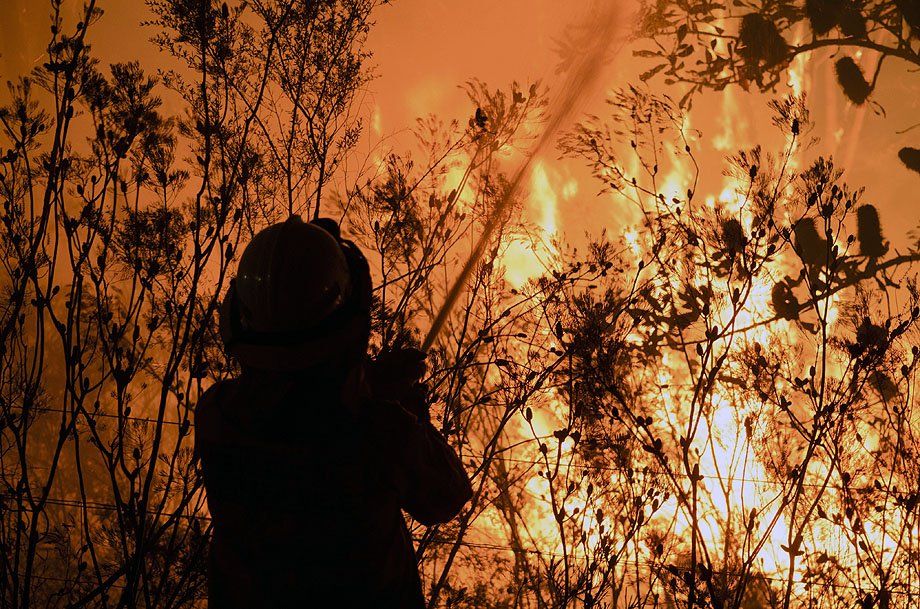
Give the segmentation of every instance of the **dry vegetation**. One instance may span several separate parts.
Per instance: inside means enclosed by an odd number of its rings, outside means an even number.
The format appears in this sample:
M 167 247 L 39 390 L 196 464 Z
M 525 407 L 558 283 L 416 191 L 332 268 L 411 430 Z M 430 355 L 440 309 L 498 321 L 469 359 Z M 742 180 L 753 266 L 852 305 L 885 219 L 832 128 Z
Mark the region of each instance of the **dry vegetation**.
M 434 420 L 468 465 L 476 493 L 459 518 L 445 526 L 412 528 L 430 607 L 651 607 L 774 608 L 913 607 L 920 592 L 920 469 L 914 393 L 918 305 L 910 268 L 920 252 L 897 252 L 884 240 L 878 214 L 829 159 L 809 157 L 809 115 L 801 98 L 777 98 L 769 112 L 786 140 L 784 150 L 740 150 L 720 167 L 699 167 L 679 104 L 658 93 L 628 87 L 611 95 L 607 115 L 585 120 L 559 140 L 560 152 L 591 167 L 598 188 L 639 211 L 642 220 L 623 236 L 599 232 L 577 250 L 524 221 L 520 201 L 510 209 L 430 355 L 429 387 Z M 230 6 L 205 0 L 151 0 L 157 44 L 182 67 L 155 79 L 138 64 L 103 65 L 83 40 L 102 14 L 91 0 L 80 24 L 62 23 L 55 0 L 47 64 L 12 85 L 2 124 L 0 360 L 0 605 L 6 607 L 170 607 L 203 605 L 209 519 L 193 456 L 190 410 L 205 387 L 234 372 L 217 337 L 216 310 L 239 250 L 256 230 L 291 213 L 338 216 L 369 253 L 376 277 L 373 350 L 417 344 L 486 219 L 509 187 L 498 152 L 509 145 L 526 149 L 546 106 L 540 86 L 469 84 L 470 123 L 420 120 L 414 153 L 394 153 L 355 182 L 333 189 L 362 131 L 354 96 L 367 81 L 365 40 L 376 0 L 255 0 Z M 522 239 L 541 254 L 546 270 L 518 288 L 505 281 L 505 251 Z M 694 190 L 701 171 L 728 173 L 732 195 L 714 202 Z M 183 113 L 165 117 L 159 95 L 166 89 L 183 100 Z

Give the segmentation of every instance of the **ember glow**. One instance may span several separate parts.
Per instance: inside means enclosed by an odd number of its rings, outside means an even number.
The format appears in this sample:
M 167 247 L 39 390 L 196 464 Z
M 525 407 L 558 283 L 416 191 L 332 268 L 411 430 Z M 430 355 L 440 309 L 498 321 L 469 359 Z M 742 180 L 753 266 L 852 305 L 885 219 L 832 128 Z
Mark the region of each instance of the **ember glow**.
M 192 442 L 195 404 L 210 385 L 239 373 L 217 334 L 217 312 L 243 247 L 262 228 L 293 213 L 334 217 L 368 256 L 375 285 L 370 356 L 431 341 L 425 382 L 434 426 L 456 450 L 473 481 L 474 497 L 451 523 L 429 526 L 408 520 L 428 607 L 773 609 L 914 608 L 920 595 L 920 412 L 913 410 L 920 309 L 915 267 L 920 256 L 916 193 L 920 184 L 920 19 L 914 1 L 842 3 L 831 0 L 697 6 L 679 2 L 417 1 L 338 0 L 316 4 L 275 0 L 133 3 L 57 1 L 44 5 L 14 0 L 0 7 L 3 76 L 12 83 L 0 103 L 3 272 L 0 276 L 0 606 L 206 606 L 210 520 Z

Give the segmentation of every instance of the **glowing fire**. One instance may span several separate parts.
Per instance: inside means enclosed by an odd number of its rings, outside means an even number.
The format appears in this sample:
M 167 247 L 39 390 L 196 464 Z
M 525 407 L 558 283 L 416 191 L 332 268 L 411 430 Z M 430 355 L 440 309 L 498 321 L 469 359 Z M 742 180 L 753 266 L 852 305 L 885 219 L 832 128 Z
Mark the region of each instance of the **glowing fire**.
M 696 518 L 706 545 L 715 552 L 745 525 L 727 520 L 730 514 L 743 520 L 752 513 L 751 539 L 767 539 L 755 552 L 758 570 L 785 577 L 790 555 L 784 548 L 792 535 L 774 475 L 758 457 L 757 447 L 770 432 L 769 422 L 758 419 L 768 407 L 749 393 L 742 399 L 723 386 L 717 386 L 706 406 L 709 415 L 702 417 L 692 441 L 701 472 L 700 494 L 708 504 Z M 544 471 L 545 458 L 538 445 L 566 423 L 566 407 L 558 396 L 550 392 L 533 405 L 532 420 L 521 418 L 511 436 L 515 447 L 507 456 L 511 462 L 531 463 L 535 468 L 523 487 L 532 499 L 526 518 L 529 541 L 536 550 L 558 556 L 566 550 L 552 508 L 551 485 Z M 556 252 L 550 242 L 557 236 L 561 204 L 575 196 L 578 183 L 563 183 L 546 162 L 538 161 L 532 169 L 526 217 L 539 228 L 536 238 L 513 236 L 504 243 L 502 257 L 506 281 L 517 289 L 546 271 L 546 263 Z M 712 311 L 718 323 L 738 329 L 730 339 L 741 343 L 768 345 L 779 335 L 784 336 L 786 348 L 795 331 L 787 320 L 772 320 L 771 293 L 774 282 L 766 275 L 753 280 L 748 298 L 737 311 L 725 300 Z M 686 383 L 684 362 L 665 353 L 654 379 L 661 389 L 656 418 L 670 422 L 687 398 L 680 383 Z M 745 187 L 739 179 L 725 178 L 719 193 L 701 197 L 712 210 L 717 207 L 731 217 L 737 217 L 748 234 L 752 231 L 750 214 L 744 213 Z M 734 150 L 747 125 L 733 92 L 723 93 L 721 131 L 713 143 L 718 151 Z M 677 536 L 686 539 L 692 526 L 690 513 L 673 496 L 659 507 L 654 518 Z M 672 170 L 661 179 L 657 188 L 668 199 L 681 197 L 688 190 L 689 171 L 672 157 Z M 636 225 L 626 225 L 620 234 L 638 262 L 649 253 Z M 788 71 L 788 83 L 794 93 L 800 93 L 809 85 L 805 59 L 799 56 Z M 579 464 L 571 439 L 566 439 L 548 460 L 564 469 Z M 563 506 L 568 514 L 589 509 L 590 500 L 579 488 L 566 499 Z M 897 542 L 875 525 L 867 525 L 867 533 L 880 548 L 894 548 Z M 501 520 L 487 515 L 481 523 L 486 537 L 503 537 Z M 598 523 L 586 518 L 583 530 L 590 548 L 602 540 Z M 834 526 L 817 523 L 809 529 L 812 541 L 829 540 Z M 828 474 L 819 462 L 809 464 L 808 480 L 820 480 Z M 839 294 L 827 300 L 828 321 L 833 324 L 837 320 Z M 832 488 L 825 495 L 832 501 L 839 499 Z M 701 286 L 709 279 L 701 276 L 695 279 Z M 799 159 L 794 154 L 789 167 L 795 167 Z M 727 339 L 721 339 L 716 346 L 724 347 Z M 866 429 L 865 438 L 872 438 L 873 432 Z M 646 546 L 643 551 L 648 557 L 652 550 Z M 635 333 L 628 340 L 641 340 Z
M 501 261 L 505 269 L 505 279 L 512 287 L 519 288 L 531 279 L 544 273 L 550 260 L 557 253 L 551 241 L 557 236 L 558 209 L 560 196 L 564 201 L 573 198 L 577 193 L 577 182 L 569 181 L 563 185 L 559 194 L 554 190 L 546 163 L 538 159 L 532 166 L 530 184 L 530 196 L 527 207 L 527 217 L 538 229 L 535 234 L 514 235 L 505 243 Z

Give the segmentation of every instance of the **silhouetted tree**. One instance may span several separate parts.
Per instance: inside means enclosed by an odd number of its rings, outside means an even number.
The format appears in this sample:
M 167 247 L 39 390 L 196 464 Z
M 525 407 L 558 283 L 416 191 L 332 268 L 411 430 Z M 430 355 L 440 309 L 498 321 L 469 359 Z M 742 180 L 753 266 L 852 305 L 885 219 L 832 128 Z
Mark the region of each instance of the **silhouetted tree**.
M 231 371 L 216 334 L 215 313 L 227 273 L 241 240 L 271 218 L 290 211 L 318 212 L 324 191 L 361 129 L 352 116 L 355 94 L 368 78 L 363 47 L 375 1 L 296 2 L 289 0 L 221 3 L 208 0 L 150 0 L 155 43 L 178 63 L 157 79 L 136 61 L 103 67 L 85 40 L 103 13 L 95 0 L 86 3 L 79 23 L 65 22 L 62 0 L 51 1 L 51 35 L 44 64 L 10 86 L 9 102 L 0 111 L 4 148 L 0 182 L 2 197 L 3 300 L 0 321 L 0 483 L 0 604 L 6 607 L 73 606 L 190 606 L 203 597 L 209 524 L 191 445 L 189 407 L 212 380 Z M 181 115 L 166 117 L 159 94 L 164 84 L 179 96 Z

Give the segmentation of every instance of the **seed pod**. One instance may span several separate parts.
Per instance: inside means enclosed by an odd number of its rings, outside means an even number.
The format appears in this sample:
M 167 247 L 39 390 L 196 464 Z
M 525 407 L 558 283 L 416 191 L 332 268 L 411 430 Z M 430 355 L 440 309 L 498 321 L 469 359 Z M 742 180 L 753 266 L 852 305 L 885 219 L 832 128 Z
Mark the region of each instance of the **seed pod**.
M 743 227 L 737 219 L 728 219 L 722 225 L 722 238 L 727 251 L 731 253 L 737 253 L 743 250 L 746 243 L 746 238 Z
M 900 394 L 897 384 L 886 374 L 879 370 L 871 374 L 869 379 L 870 383 L 884 401 L 889 401 L 897 399 Z
M 899 151 L 898 156 L 905 166 L 914 171 L 920 173 L 920 148 L 904 147 Z
M 825 35 L 839 23 L 840 10 L 839 9 L 839 2 L 832 0 L 806 0 L 805 7 L 812 29 L 815 35 Z
M 866 20 L 860 11 L 858 6 L 853 2 L 845 2 L 841 7 L 839 19 L 839 25 L 840 29 L 846 36 L 862 38 L 865 38 L 867 33 L 866 24 Z
M 805 218 L 796 223 L 794 233 L 794 249 L 804 263 L 811 265 L 820 264 L 826 261 L 827 257 L 827 245 L 826 240 L 819 235 L 815 227 L 815 223 L 813 218 Z
M 791 288 L 784 282 L 780 282 L 774 285 L 771 294 L 771 303 L 777 315 L 784 319 L 795 320 L 799 318 L 799 303 Z
M 846 96 L 854 103 L 859 105 L 865 102 L 871 92 L 871 87 L 865 78 L 861 70 L 854 60 L 850 57 L 843 57 L 836 62 L 836 72 L 838 80 Z
M 888 250 L 888 245 L 883 238 L 881 228 L 879 216 L 877 209 L 871 205 L 862 205 L 857 210 L 857 236 L 860 247 L 860 254 L 864 256 L 877 257 L 885 255 Z
M 780 63 L 786 57 L 788 46 L 776 27 L 771 21 L 758 13 L 749 13 L 743 17 L 739 33 L 740 44 L 738 50 L 747 63 L 755 66 L 762 63 L 766 67 L 771 67 Z
M 485 129 L 488 121 L 488 117 L 481 107 L 477 107 L 474 118 L 475 126 L 481 130 Z

